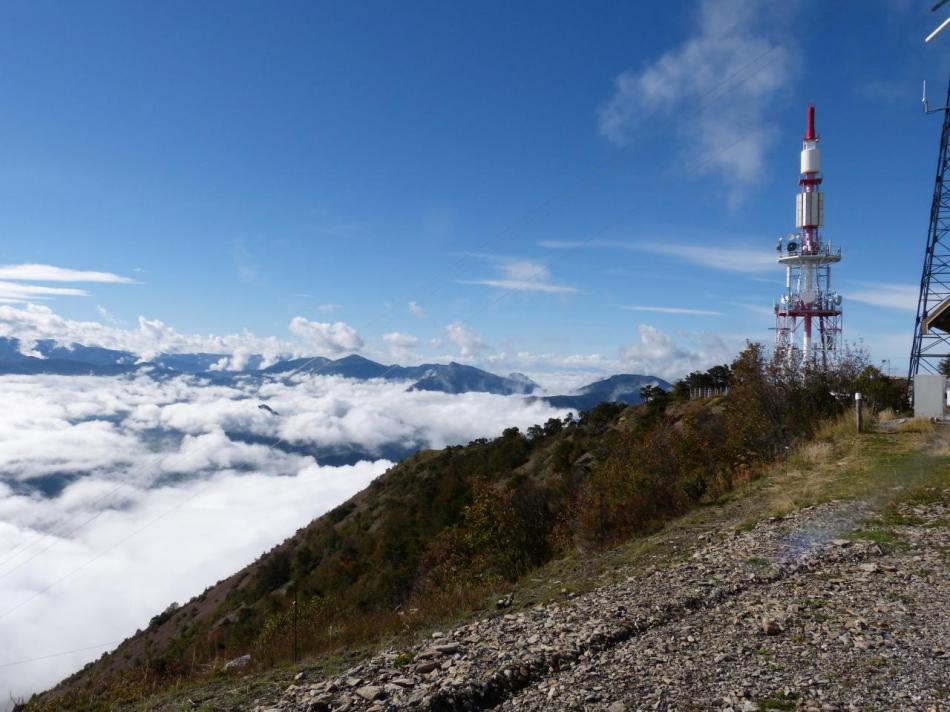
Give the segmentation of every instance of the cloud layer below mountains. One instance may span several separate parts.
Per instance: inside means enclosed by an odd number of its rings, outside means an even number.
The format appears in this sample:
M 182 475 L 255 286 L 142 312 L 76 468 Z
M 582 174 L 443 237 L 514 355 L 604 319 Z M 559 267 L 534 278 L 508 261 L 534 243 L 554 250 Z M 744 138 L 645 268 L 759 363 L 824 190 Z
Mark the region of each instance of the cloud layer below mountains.
M 351 466 L 323 467 L 312 457 L 270 447 L 271 443 L 317 449 L 354 446 L 371 453 L 385 446 L 436 447 L 499 434 L 506 425 L 525 427 L 565 413 L 519 397 L 405 391 L 406 384 L 300 376 L 293 381 L 211 386 L 187 377 L 171 379 L 40 376 L 0 376 L 4 407 L 0 413 L 0 636 L 0 697 L 26 694 L 54 683 L 112 645 L 64 655 L 48 655 L 116 641 L 147 625 L 149 618 L 174 601 L 184 601 L 249 562 L 306 523 L 362 488 L 391 464 L 378 456 Z M 257 407 L 265 402 L 278 416 Z M 7 663 L 43 658 L 15 666 Z

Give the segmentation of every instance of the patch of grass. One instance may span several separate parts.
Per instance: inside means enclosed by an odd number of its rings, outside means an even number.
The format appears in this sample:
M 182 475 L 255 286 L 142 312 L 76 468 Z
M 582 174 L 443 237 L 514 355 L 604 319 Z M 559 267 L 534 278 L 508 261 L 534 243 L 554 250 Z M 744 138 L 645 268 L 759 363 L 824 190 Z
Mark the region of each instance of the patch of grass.
M 936 432 L 938 426 L 931 421 L 923 418 L 913 418 L 897 426 L 895 431 L 903 433 L 921 433 L 928 434 Z
M 933 485 L 921 485 L 909 489 L 897 499 L 897 503 L 913 506 L 924 506 L 938 504 L 950 505 L 950 488 Z
M 403 667 L 410 664 L 414 661 L 415 657 L 415 653 L 410 651 L 406 651 L 401 653 L 395 658 L 394 662 L 394 666 L 399 667 Z
M 763 710 L 773 710 L 792 711 L 797 709 L 797 701 L 799 696 L 795 693 L 791 693 L 787 696 L 778 693 L 766 699 L 759 700 L 759 707 Z
M 866 529 L 864 530 L 856 530 L 845 534 L 844 538 L 852 540 L 858 540 L 871 541 L 878 544 L 891 545 L 897 544 L 901 541 L 894 532 L 887 529 Z
M 769 561 L 762 557 L 757 556 L 753 556 L 746 559 L 746 563 L 755 566 L 763 566 L 768 565 Z
M 889 507 L 882 515 L 874 520 L 877 523 L 887 526 L 919 526 L 924 524 L 925 520 L 918 516 L 901 512 L 895 507 Z
M 821 440 L 809 442 L 803 445 L 799 448 L 797 459 L 804 465 L 811 466 L 831 461 L 835 453 L 835 442 L 832 440 Z

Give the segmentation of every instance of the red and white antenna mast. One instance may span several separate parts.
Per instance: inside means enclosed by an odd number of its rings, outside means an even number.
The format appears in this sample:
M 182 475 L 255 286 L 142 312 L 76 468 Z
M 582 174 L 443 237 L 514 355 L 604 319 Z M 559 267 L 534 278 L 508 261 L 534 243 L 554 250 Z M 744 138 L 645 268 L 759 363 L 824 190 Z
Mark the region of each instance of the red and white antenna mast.
M 801 153 L 800 191 L 796 199 L 796 225 L 798 232 L 778 240 L 779 263 L 786 268 L 785 291 L 774 307 L 776 318 L 776 347 L 791 361 L 799 354 L 804 367 L 827 368 L 834 363 L 841 331 L 841 296 L 831 289 L 831 266 L 841 260 L 841 249 L 833 250 L 830 242 L 823 241 L 820 229 L 824 223 L 824 195 L 821 191 L 819 138 L 815 130 L 815 107 L 809 104 L 806 132 Z M 797 345 L 799 331 L 801 335 L 801 346 Z

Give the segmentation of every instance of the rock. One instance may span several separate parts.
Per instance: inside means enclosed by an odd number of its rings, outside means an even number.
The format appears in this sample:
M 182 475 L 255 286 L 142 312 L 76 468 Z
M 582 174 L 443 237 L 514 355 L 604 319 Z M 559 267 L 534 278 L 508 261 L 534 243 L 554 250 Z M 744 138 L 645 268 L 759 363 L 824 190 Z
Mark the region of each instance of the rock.
M 368 685 L 358 688 L 355 693 L 367 701 L 373 701 L 381 698 L 385 696 L 385 693 L 383 688 L 379 686 Z
M 499 610 L 510 607 L 513 601 L 513 595 L 514 594 L 510 593 L 505 596 L 497 601 L 496 606 Z
M 453 643 L 440 644 L 434 646 L 434 649 L 440 653 L 447 655 L 454 654 L 460 650 L 459 644 L 453 642 Z
M 616 701 L 607 706 L 607 712 L 626 712 L 626 705 L 622 702 Z
M 223 672 L 224 671 L 243 668 L 249 665 L 251 661 L 251 655 L 246 654 L 226 662 L 222 667 Z
M 868 573 L 876 573 L 880 571 L 880 567 L 875 563 L 863 563 L 859 565 L 859 569 L 863 572 Z
M 760 621 L 762 630 L 766 635 L 780 635 L 784 630 L 783 626 L 777 619 L 766 616 L 763 616 Z
M 425 674 L 431 672 L 439 667 L 438 663 L 434 661 L 425 661 L 416 665 L 414 669 L 416 673 Z

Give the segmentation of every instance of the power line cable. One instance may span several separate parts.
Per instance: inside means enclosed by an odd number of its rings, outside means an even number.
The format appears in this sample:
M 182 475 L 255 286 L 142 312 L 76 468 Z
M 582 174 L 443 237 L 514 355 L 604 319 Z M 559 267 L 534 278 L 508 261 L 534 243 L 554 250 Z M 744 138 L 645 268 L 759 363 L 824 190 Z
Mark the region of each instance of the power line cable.
M 113 646 L 124 641 L 121 640 L 115 640 L 103 643 L 49 654 L 32 658 L 12 661 L 0 663 L 0 668 L 6 668 L 32 663 L 81 652 Z

